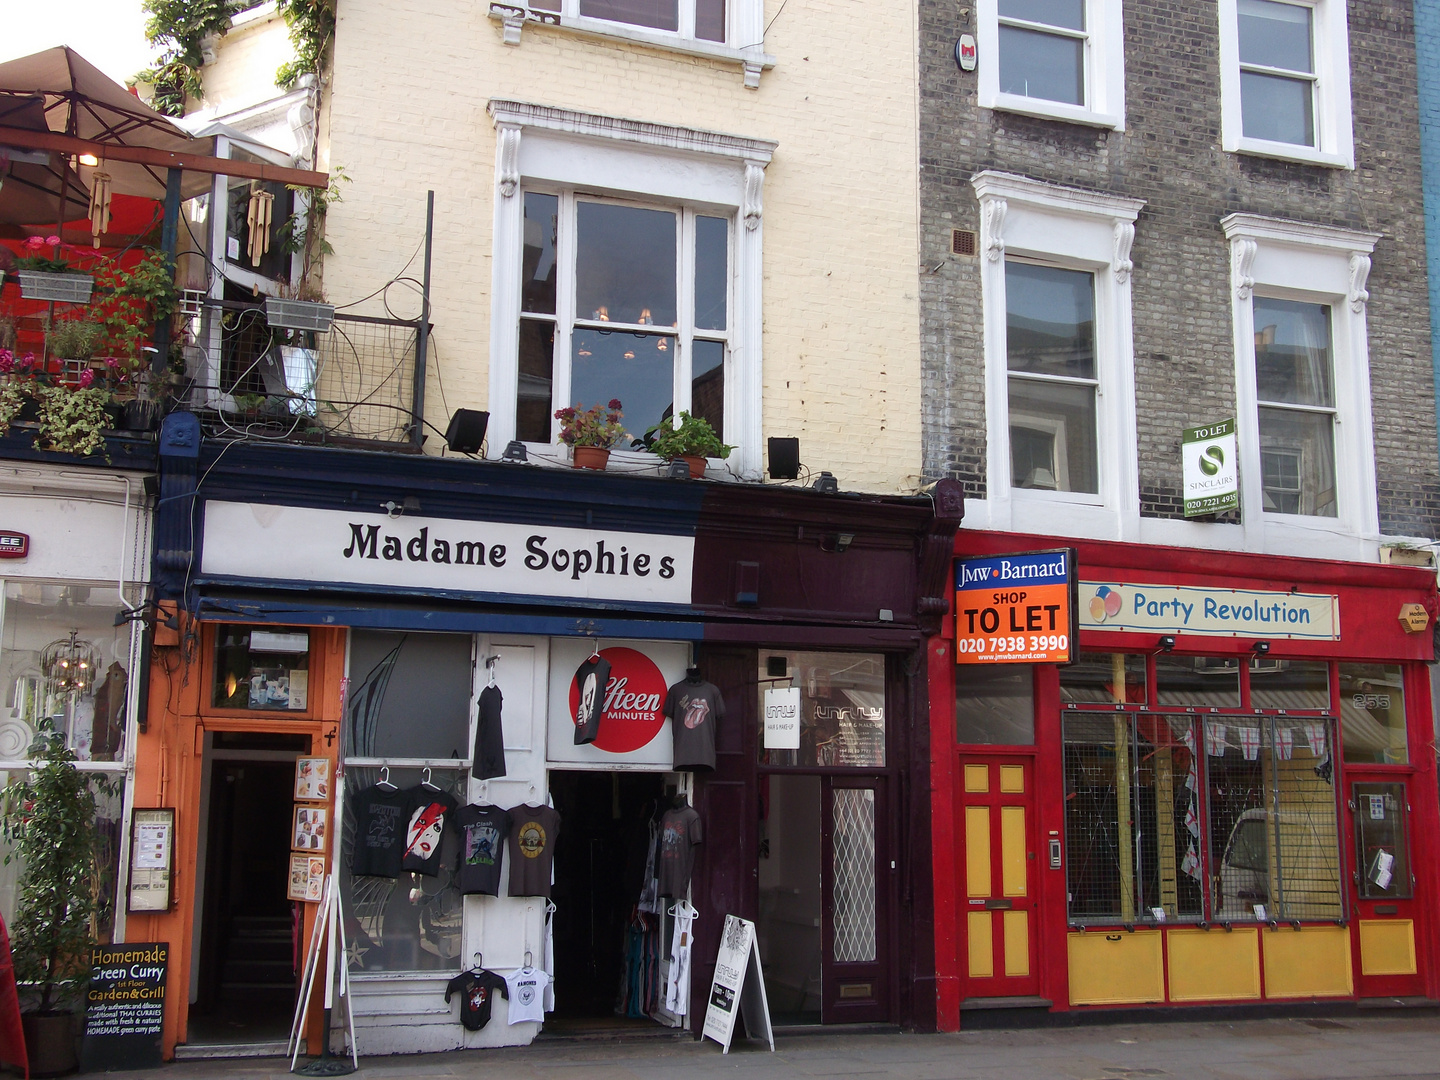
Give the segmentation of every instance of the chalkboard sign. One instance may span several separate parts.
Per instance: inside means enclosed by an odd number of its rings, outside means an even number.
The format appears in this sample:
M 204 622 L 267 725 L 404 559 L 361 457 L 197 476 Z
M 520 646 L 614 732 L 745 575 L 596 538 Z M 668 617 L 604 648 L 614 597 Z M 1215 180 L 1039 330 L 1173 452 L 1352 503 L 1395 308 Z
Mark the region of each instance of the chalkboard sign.
M 157 1068 L 162 1064 L 162 1033 L 168 965 L 168 943 L 130 943 L 92 947 L 92 971 L 87 997 L 85 1034 L 81 1066 L 86 1072 L 124 1069 Z

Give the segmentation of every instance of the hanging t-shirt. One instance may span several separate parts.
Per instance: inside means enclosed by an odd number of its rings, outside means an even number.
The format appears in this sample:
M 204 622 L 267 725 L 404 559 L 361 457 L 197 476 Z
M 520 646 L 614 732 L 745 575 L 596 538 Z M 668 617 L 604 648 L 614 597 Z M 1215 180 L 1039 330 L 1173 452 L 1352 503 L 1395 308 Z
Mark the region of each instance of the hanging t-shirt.
M 458 885 L 461 894 L 498 895 L 503 848 L 510 826 L 510 816 L 505 810 L 489 805 L 467 805 L 456 812 L 455 819 L 460 833 L 460 847 Z
M 507 980 L 490 970 L 462 972 L 446 985 L 445 1000 L 449 1005 L 453 993 L 461 994 L 460 1013 L 461 1024 L 468 1030 L 475 1031 L 483 1029 L 490 1019 L 494 995 L 497 991 L 508 1000 L 509 994 Z
M 587 659 L 577 670 L 575 679 L 579 687 L 579 699 L 576 710 L 574 745 L 592 743 L 597 737 L 604 707 L 604 699 L 611 669 L 610 663 L 597 654 Z
M 486 686 L 479 695 L 477 723 L 471 779 L 482 780 L 506 775 L 507 769 L 505 758 L 501 713 L 503 696 L 497 686 Z
M 676 770 L 698 768 L 715 769 L 715 725 L 725 717 L 724 701 L 719 689 L 710 682 L 688 677 L 669 689 L 664 706 L 664 715 L 672 720 L 673 766 Z
M 457 804 L 448 793 L 422 785 L 411 790 L 412 801 L 408 821 L 402 870 L 433 876 L 439 872 L 442 839 L 447 828 L 454 827 L 451 818 Z
M 555 846 L 562 816 L 553 807 L 522 805 L 509 810 L 511 829 L 507 843 L 510 863 L 509 880 L 509 895 L 549 897 Z
M 509 1012 L 508 1023 L 514 1024 L 526 1021 L 544 1021 L 544 993 L 550 981 L 550 977 L 544 970 L 531 967 L 516 970 L 504 979 L 508 987 Z
M 351 869 L 355 876 L 397 877 L 402 869 L 405 833 L 413 793 L 390 786 L 373 785 L 352 794 L 350 801 L 350 812 L 355 824 Z
M 700 815 L 690 806 L 668 811 L 661 817 L 657 873 L 660 896 L 685 897 L 690 880 L 694 861 L 694 847 L 703 841 L 703 831 Z

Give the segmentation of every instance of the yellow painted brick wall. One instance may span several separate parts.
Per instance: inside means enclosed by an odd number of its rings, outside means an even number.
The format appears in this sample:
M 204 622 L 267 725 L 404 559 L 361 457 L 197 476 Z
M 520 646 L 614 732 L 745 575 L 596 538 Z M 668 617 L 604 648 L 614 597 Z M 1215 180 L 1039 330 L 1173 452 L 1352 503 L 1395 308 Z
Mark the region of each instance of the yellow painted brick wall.
M 780 9 L 780 0 L 766 0 L 766 50 L 778 59 L 755 92 L 744 88 L 739 65 L 683 56 L 620 42 L 586 40 L 552 28 L 526 26 L 520 47 L 506 46 L 484 3 L 440 4 L 418 0 L 346 0 L 340 5 L 331 102 L 324 119 L 325 160 L 353 178 L 329 218 L 326 287 L 331 301 L 349 305 L 402 274 L 419 278 L 426 189 L 436 189 L 433 305 L 435 356 L 444 391 L 432 375 L 427 391 L 427 419 L 443 428 L 447 407 L 487 407 L 494 135 L 485 105 L 498 97 L 778 141 L 764 186 L 764 434 L 800 436 L 806 465 L 835 472 L 846 490 L 912 490 L 920 466 L 915 35 L 912 0 L 809 0 Z M 385 293 L 392 309 L 412 317 L 420 311 L 416 292 L 398 284 Z M 356 311 L 382 311 L 378 298 Z
M 281 17 L 274 12 L 258 17 L 240 14 L 238 23 L 220 41 L 215 62 L 202 67 L 203 107 L 219 115 L 234 112 L 273 98 L 282 93 L 275 85 L 275 74 L 280 65 L 295 60 L 295 51 L 289 39 L 288 29 Z

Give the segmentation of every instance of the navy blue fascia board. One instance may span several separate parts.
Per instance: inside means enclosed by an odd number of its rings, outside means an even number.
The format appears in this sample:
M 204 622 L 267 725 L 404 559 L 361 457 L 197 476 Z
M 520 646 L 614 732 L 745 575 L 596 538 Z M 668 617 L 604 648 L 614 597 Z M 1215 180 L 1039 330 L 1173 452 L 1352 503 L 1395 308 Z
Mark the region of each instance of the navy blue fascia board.
M 476 460 L 329 448 L 205 442 L 199 463 L 199 499 L 376 512 L 388 501 L 401 506 L 408 495 L 418 499 L 420 508 L 409 511 L 415 516 L 693 536 L 708 485 L 694 482 Z
M 35 448 L 35 435 L 33 430 L 13 425 L 8 435 L 0 436 L 0 460 L 50 463 L 73 468 L 94 468 L 108 470 L 132 470 L 142 472 L 154 472 L 158 465 L 154 435 L 136 435 L 112 433 L 105 436 L 103 450 L 91 456 L 80 457 L 70 454 L 43 451 Z

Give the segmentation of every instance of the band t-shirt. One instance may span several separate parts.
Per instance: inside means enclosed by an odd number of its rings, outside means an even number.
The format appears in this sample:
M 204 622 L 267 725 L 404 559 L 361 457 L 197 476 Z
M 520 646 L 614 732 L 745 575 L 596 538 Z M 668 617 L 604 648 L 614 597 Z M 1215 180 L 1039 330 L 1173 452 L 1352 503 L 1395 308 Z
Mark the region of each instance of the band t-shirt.
M 489 805 L 467 805 L 456 812 L 455 819 L 460 833 L 460 847 L 458 885 L 461 894 L 498 895 L 503 849 L 510 826 L 510 816 L 505 810 Z
M 690 880 L 694 862 L 694 847 L 703 841 L 703 830 L 700 815 L 690 806 L 668 811 L 661 818 L 658 842 L 657 874 L 660 896 L 685 897 Z
M 462 1025 L 468 1030 L 474 1031 L 484 1029 L 490 1018 L 495 991 L 509 999 L 507 980 L 490 970 L 462 972 L 446 985 L 445 1000 L 448 1005 L 454 992 L 461 995 L 460 1017 Z
M 511 829 L 507 842 L 510 863 L 509 878 L 509 895 L 549 897 L 556 838 L 560 829 L 561 815 L 553 807 L 526 805 L 516 806 L 509 811 Z
M 526 1021 L 544 1021 L 544 992 L 550 981 L 550 975 L 542 969 L 530 967 L 518 969 L 505 978 L 508 988 L 509 1011 L 508 1022 L 514 1024 Z
M 608 661 L 596 654 L 587 659 L 576 671 L 575 680 L 579 688 L 579 700 L 576 708 L 574 745 L 593 743 L 598 734 L 611 667 Z
M 352 819 L 356 822 L 351 867 L 353 875 L 396 877 L 401 871 L 404 852 L 405 831 L 413 794 L 390 785 L 383 786 L 377 784 L 356 792 L 350 799 Z
M 472 779 L 483 780 L 506 775 L 507 769 L 505 758 L 501 713 L 503 696 L 497 686 L 486 686 L 478 698 L 478 711 L 472 774 Z
M 433 876 L 440 870 L 441 843 L 447 828 L 452 827 L 451 817 L 457 804 L 448 793 L 422 785 L 409 791 L 413 800 L 410 806 L 402 865 L 403 870 Z
M 672 720 L 673 766 L 676 770 L 698 768 L 711 769 L 715 768 L 715 725 L 725 717 L 724 699 L 718 688 L 703 680 L 688 677 L 668 689 L 663 714 Z

